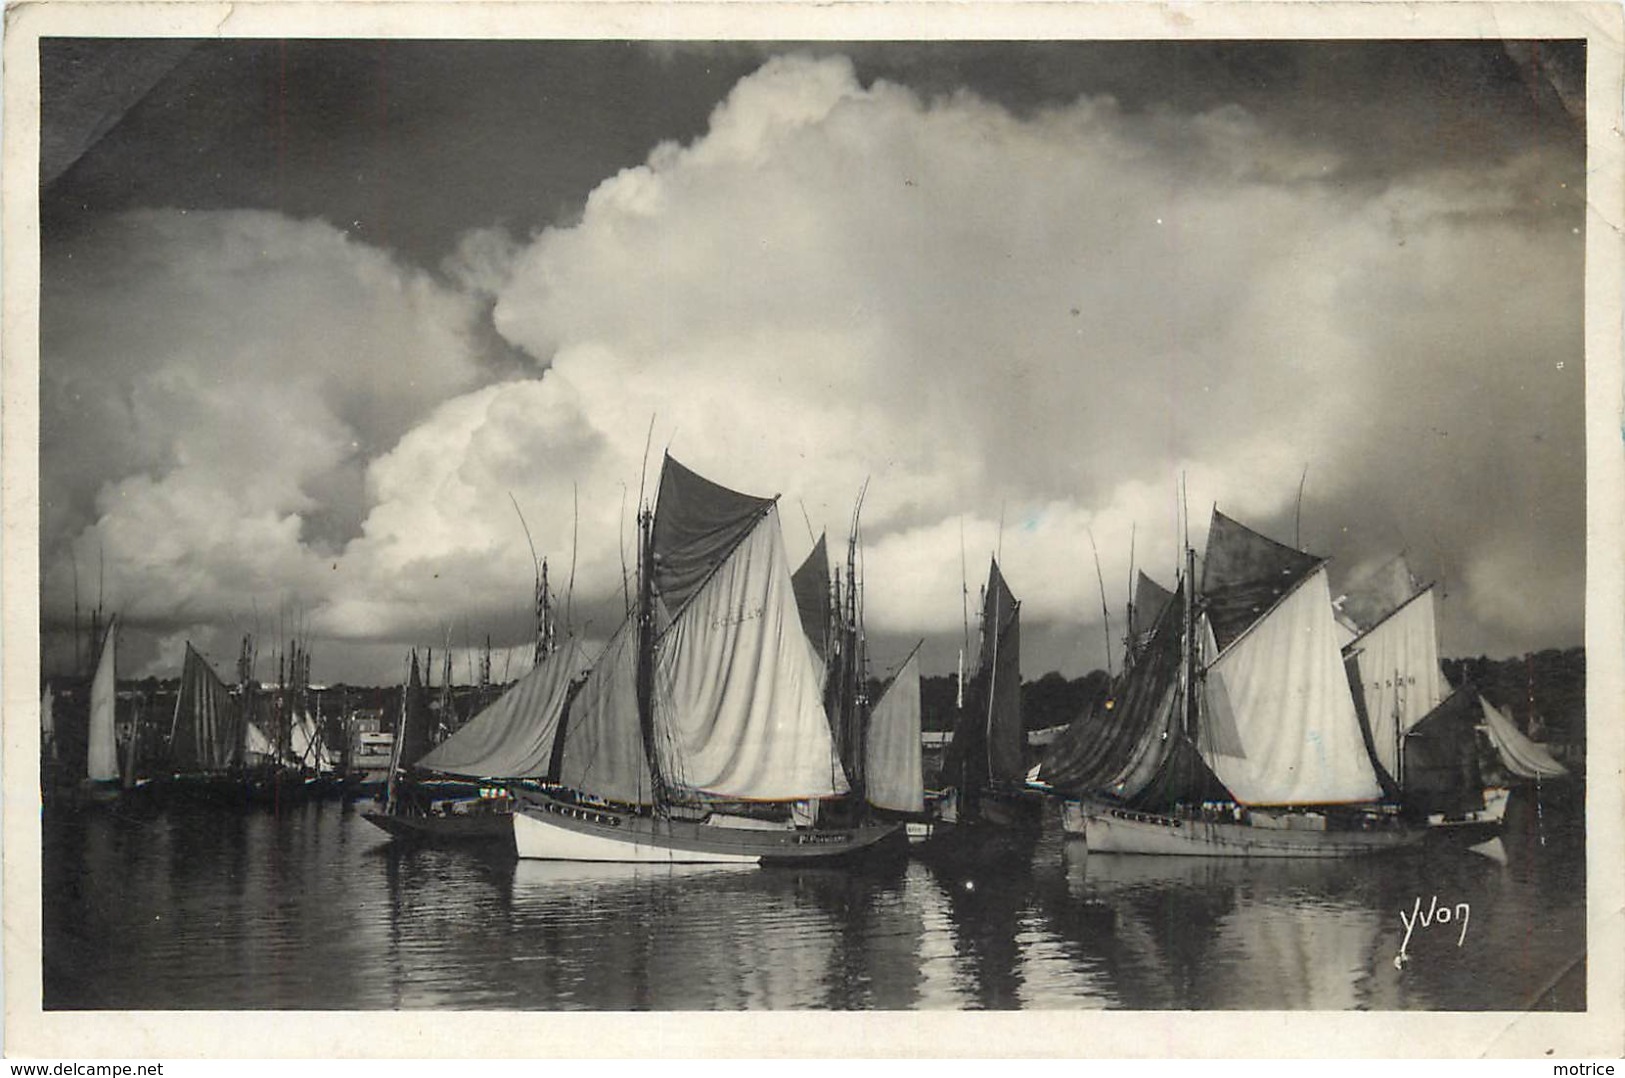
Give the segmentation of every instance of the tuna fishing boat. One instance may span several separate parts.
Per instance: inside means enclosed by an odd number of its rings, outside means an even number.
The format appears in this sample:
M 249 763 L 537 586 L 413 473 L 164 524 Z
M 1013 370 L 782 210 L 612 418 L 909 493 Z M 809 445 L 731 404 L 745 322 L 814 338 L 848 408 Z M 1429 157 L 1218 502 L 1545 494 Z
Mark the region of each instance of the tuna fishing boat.
M 827 668 L 801 620 L 780 527 L 776 498 L 750 497 L 703 479 L 668 456 L 663 465 L 655 507 L 639 512 L 638 600 L 564 708 L 554 735 L 548 786 L 515 786 L 514 840 L 521 858 L 644 863 L 808 863 L 858 855 L 899 834 L 898 825 L 861 815 L 851 823 L 834 823 L 820 808 L 851 793 L 823 699 Z
M 1023 756 L 1025 738 L 1020 703 L 1020 605 L 1005 582 L 996 559 L 990 561 L 989 579 L 983 595 L 979 660 L 944 759 L 945 793 L 934 800 L 930 821 L 912 850 L 923 859 L 977 865 L 1028 857 L 1042 829 L 1043 794 L 1029 787 Z
M 85 776 L 78 783 L 77 798 L 80 803 L 107 804 L 117 800 L 127 783 L 121 780 L 117 741 L 117 645 L 118 621 L 116 616 L 111 618 L 103 638 L 91 687 Z M 133 784 L 133 773 L 123 777 Z
M 1038 779 L 1073 797 L 1064 818 L 1069 831 L 1082 833 L 1089 851 L 1172 855 L 1313 858 L 1372 854 L 1411 845 L 1422 835 L 1385 796 L 1344 665 L 1324 559 L 1275 542 L 1214 510 L 1200 584 L 1195 588 L 1195 551 L 1187 550 L 1184 577 L 1163 606 L 1145 645 L 1107 706 L 1086 716 L 1046 755 Z
M 511 838 L 513 801 L 507 788 L 510 783 L 546 780 L 553 762 L 556 734 L 565 705 L 587 664 L 579 645 L 572 638 L 543 656 L 525 676 L 449 738 L 417 760 L 412 769 L 423 775 L 444 776 L 477 784 L 472 795 L 434 796 L 435 783 L 415 782 L 398 790 L 396 812 L 364 813 L 366 819 L 398 838 L 430 842 L 455 842 L 469 840 L 507 840 Z

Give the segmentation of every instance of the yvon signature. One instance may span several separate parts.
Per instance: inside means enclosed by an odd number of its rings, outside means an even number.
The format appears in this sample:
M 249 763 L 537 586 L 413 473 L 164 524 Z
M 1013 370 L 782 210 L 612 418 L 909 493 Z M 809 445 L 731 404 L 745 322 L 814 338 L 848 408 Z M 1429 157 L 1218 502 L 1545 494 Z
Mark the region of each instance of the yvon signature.
M 1402 909 L 1399 914 L 1405 930 L 1401 946 L 1394 960 L 1395 967 L 1401 969 L 1409 960 L 1408 945 L 1417 926 L 1424 928 L 1459 923 L 1458 948 L 1465 942 L 1470 918 L 1470 905 L 1464 901 L 1453 906 L 1446 904 L 1441 906 L 1435 894 L 1430 900 L 1427 910 L 1423 910 L 1420 897 L 1416 898 L 1409 914 Z

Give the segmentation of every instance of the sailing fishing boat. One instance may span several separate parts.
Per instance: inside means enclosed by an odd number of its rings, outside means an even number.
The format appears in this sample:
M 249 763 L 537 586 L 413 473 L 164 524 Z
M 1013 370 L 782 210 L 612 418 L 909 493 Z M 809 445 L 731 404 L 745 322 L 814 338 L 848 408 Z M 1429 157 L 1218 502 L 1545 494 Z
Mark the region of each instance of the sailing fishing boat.
M 1421 833 L 1402 822 L 1395 805 L 1382 803 L 1383 790 L 1357 714 L 1341 654 L 1324 559 L 1272 541 L 1214 510 L 1194 603 L 1195 551 L 1186 550 L 1186 570 L 1107 712 L 1090 716 L 1091 736 L 1084 752 L 1072 741 L 1066 756 L 1048 755 L 1039 768 L 1042 781 L 1079 795 L 1076 811 L 1090 852 L 1267 857 L 1336 857 L 1378 852 L 1412 843 Z
M 244 798 L 242 767 L 249 726 L 239 703 L 208 661 L 187 641 L 171 726 L 168 737 L 168 764 L 171 774 L 165 785 L 169 792 L 185 798 L 240 801 Z
M 553 764 L 557 730 L 567 702 L 588 663 L 574 638 L 544 655 L 525 676 L 449 738 L 414 762 L 416 771 L 480 782 L 475 797 L 429 798 L 409 807 L 398 800 L 396 812 L 366 812 L 363 817 L 395 837 L 424 841 L 453 841 L 508 838 L 512 833 L 512 801 L 507 788 L 508 783 L 545 780 Z
M 1398 800 L 1409 817 L 1429 827 L 1431 833 L 1476 842 L 1499 831 L 1507 800 L 1505 789 L 1486 789 L 1482 772 L 1483 754 L 1478 741 L 1482 714 L 1477 691 L 1467 682 L 1450 692 L 1439 659 L 1434 585 L 1419 583 L 1400 554 L 1356 584 L 1335 604 L 1340 621 L 1355 633 L 1342 649 L 1358 716 L 1385 796 Z
M 118 620 L 116 615 L 110 619 L 102 641 L 91 690 L 85 777 L 80 782 L 78 790 L 81 801 L 92 803 L 107 803 L 117 799 L 122 789 L 117 747 L 116 719 L 117 701 L 117 646 Z
M 978 862 L 1029 855 L 1042 826 L 1042 795 L 1027 786 L 1023 754 L 1025 738 L 1020 707 L 1020 605 L 1005 582 L 996 559 L 992 559 L 983 599 L 979 660 L 944 759 L 945 796 L 935 804 L 929 835 L 914 848 L 922 857 Z
M 864 818 L 846 827 L 818 820 L 820 800 L 841 797 L 851 788 L 835 747 L 823 696 L 825 667 L 801 623 L 774 498 L 749 497 L 704 479 L 666 455 L 655 507 L 639 514 L 638 600 L 560 716 L 549 788 L 516 787 L 515 841 L 521 858 L 658 863 L 806 862 L 856 854 L 897 833 L 897 825 Z

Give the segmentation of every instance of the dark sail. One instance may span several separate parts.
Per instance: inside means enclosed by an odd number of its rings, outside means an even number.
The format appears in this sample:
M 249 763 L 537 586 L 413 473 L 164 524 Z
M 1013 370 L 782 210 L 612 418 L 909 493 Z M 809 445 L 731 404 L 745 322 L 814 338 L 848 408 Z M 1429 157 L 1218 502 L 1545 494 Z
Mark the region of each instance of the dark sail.
M 1173 593 L 1162 587 L 1141 571 L 1137 577 L 1134 604 L 1129 630 L 1137 640 L 1147 638 L 1167 605 L 1175 597 Z
M 1404 804 L 1407 809 L 1423 815 L 1441 813 L 1457 815 L 1483 809 L 1483 778 L 1480 771 L 1476 728 L 1481 718 L 1476 691 L 1464 685 L 1426 716 L 1406 735 L 1401 767 Z
M 667 455 L 664 462 L 654 520 L 652 540 L 653 590 L 669 617 L 675 617 L 693 595 L 749 533 L 775 503 L 773 499 L 745 495 L 716 484 L 687 469 Z
M 945 766 L 963 790 L 980 788 L 990 782 L 1019 782 L 1026 778 L 1022 755 L 1024 740 L 1020 704 L 1020 665 L 1019 605 L 1002 577 L 996 561 L 992 561 L 984 597 L 981 650 L 976 672 L 947 752 Z
M 420 678 L 417 656 L 415 649 L 412 653 L 409 680 L 406 688 L 401 727 L 397 732 L 400 743 L 398 766 L 403 769 L 410 768 L 431 749 L 430 714 L 427 692 Z
M 183 772 L 225 770 L 239 761 L 243 734 L 241 710 L 228 688 L 199 653 L 187 642 L 169 745 L 171 767 Z
M 1184 736 L 1180 689 L 1185 611 L 1183 585 L 1163 605 L 1139 659 L 1104 705 L 1074 721 L 1052 745 L 1041 763 L 1039 779 L 1067 793 L 1104 793 L 1139 808 L 1158 809 L 1179 801 L 1222 796 L 1223 791 Z
M 1200 592 L 1218 649 L 1225 649 L 1309 573 L 1322 563 L 1322 559 L 1273 541 L 1214 510 L 1204 560 Z
M 821 534 L 807 558 L 792 576 L 792 585 L 803 628 L 819 657 L 827 662 L 829 657 L 830 603 L 830 577 L 825 537 Z

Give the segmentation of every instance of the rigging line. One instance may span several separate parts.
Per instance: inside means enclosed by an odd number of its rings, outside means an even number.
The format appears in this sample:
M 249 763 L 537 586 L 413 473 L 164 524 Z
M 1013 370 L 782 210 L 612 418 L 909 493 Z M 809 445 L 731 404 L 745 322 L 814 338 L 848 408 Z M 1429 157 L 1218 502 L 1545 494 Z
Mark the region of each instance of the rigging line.
M 1092 534 L 1092 528 L 1086 527 L 1086 534 L 1090 540 L 1097 577 L 1104 622 L 1104 629 L 1106 645 L 1106 663 L 1108 679 L 1113 676 L 1113 670 L 1109 613 L 1104 588 L 1103 574 L 1098 553 L 1098 548 Z
M 646 483 L 647 463 L 652 441 L 652 435 L 657 416 L 652 413 L 650 422 L 646 437 L 646 442 L 640 470 L 640 490 L 637 504 L 640 514 L 643 510 Z M 641 554 L 641 538 L 640 541 L 640 570 L 642 561 Z
M 1305 463 L 1298 488 L 1295 515 L 1295 547 L 1302 552 L 1301 533 L 1301 514 L 1304 492 L 1309 464 Z
M 968 574 L 966 562 L 966 552 L 964 536 L 963 515 L 959 516 L 960 534 L 961 560 L 963 638 L 961 654 L 961 668 L 959 678 L 961 683 L 958 687 L 960 697 L 963 698 L 963 668 L 964 656 L 969 650 L 968 591 Z
M 579 509 L 578 482 L 572 481 L 573 522 L 570 571 L 567 585 L 566 602 L 566 633 L 571 633 L 573 621 L 573 585 L 575 574 L 579 527 Z
M 801 509 L 808 532 L 810 541 L 816 545 L 816 537 L 803 501 L 798 497 L 798 505 Z
M 630 596 L 630 589 L 624 545 L 625 502 L 628 491 L 626 485 L 623 481 L 621 503 L 618 521 L 618 542 L 623 583 L 623 614 L 630 614 L 632 607 Z

